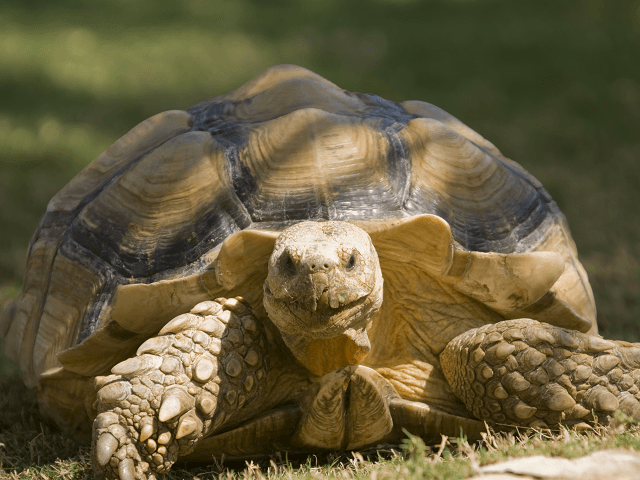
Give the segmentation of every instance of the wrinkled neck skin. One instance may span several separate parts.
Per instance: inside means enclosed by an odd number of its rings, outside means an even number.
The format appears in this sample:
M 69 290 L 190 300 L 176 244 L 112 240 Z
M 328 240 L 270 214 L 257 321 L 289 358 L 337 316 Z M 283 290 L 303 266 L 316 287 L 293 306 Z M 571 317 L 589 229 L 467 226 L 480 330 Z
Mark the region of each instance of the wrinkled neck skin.
M 371 349 L 367 331 L 376 317 L 382 304 L 383 280 L 377 254 L 368 234 L 356 226 L 343 222 L 302 222 L 284 230 L 277 240 L 269 262 L 269 271 L 264 286 L 264 304 L 269 317 L 281 332 L 283 340 L 298 360 L 315 375 L 323 375 L 337 369 L 361 362 Z

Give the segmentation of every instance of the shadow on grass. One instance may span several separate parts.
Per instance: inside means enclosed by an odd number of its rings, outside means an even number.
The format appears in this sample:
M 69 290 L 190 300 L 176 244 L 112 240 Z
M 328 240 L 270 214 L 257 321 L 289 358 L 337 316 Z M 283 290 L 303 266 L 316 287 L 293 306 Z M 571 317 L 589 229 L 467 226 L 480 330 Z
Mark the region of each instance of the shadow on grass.
M 40 414 L 35 396 L 32 392 L 24 386 L 20 377 L 14 375 L 1 379 L 0 384 L 2 395 L 0 402 L 0 477 L 12 472 L 19 478 L 34 478 L 38 476 L 46 478 L 71 478 L 75 479 L 90 478 L 89 447 L 80 446 L 62 434 Z

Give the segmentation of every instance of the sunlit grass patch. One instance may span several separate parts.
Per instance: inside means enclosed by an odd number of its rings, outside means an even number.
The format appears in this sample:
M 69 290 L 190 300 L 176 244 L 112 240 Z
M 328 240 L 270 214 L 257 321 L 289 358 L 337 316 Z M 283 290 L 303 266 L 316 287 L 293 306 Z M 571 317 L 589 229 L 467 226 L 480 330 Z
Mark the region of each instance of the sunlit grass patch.
M 190 479 L 196 480 L 215 479 L 352 479 L 463 479 L 472 476 L 482 466 L 518 457 L 540 455 L 574 458 L 586 455 L 596 450 L 621 448 L 640 450 L 640 430 L 637 424 L 621 415 L 618 427 L 597 426 L 590 430 L 579 432 L 563 428 L 559 431 L 515 429 L 511 431 L 485 434 L 482 442 L 470 443 L 464 438 L 443 438 L 439 445 L 427 445 L 418 437 L 410 436 L 400 445 L 358 452 L 326 452 L 308 456 L 291 457 L 284 452 L 270 459 L 244 462 L 213 462 L 209 464 L 176 464 L 167 476 L 167 480 Z M 62 435 L 40 415 L 34 395 L 23 386 L 19 379 L 14 377 L 0 383 L 3 393 L 0 397 L 0 478 L 26 480 L 45 479 L 92 479 L 89 448 L 75 443 Z
M 81 27 L 26 28 L 0 23 L 0 76 L 25 76 L 42 75 L 60 87 L 87 93 L 97 98 L 135 98 L 184 91 L 208 92 L 213 95 L 236 87 L 246 79 L 247 71 L 259 71 L 273 64 L 276 60 L 273 45 L 245 32 L 222 32 L 197 28 L 144 29 L 105 33 Z

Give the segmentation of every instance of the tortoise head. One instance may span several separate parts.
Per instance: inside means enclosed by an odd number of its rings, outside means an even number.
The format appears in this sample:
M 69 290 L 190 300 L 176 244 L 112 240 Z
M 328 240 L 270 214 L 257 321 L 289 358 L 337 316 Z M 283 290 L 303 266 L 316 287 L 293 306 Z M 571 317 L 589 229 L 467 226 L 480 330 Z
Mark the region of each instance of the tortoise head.
M 367 330 L 382 305 L 383 280 L 377 254 L 368 234 L 360 228 L 345 222 L 316 222 L 306 221 L 285 229 L 277 239 L 269 261 L 268 275 L 264 285 L 264 305 L 270 318 L 280 331 L 285 342 L 299 361 L 315 374 L 321 375 L 342 367 L 360 362 L 371 349 L 367 334 Z

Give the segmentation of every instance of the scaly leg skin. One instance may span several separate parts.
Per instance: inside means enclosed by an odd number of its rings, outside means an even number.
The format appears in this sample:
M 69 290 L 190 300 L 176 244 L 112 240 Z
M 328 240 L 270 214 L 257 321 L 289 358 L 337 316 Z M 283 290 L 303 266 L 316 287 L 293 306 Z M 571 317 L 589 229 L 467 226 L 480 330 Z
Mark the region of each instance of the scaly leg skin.
M 129 480 L 148 480 L 156 478 L 155 473 L 166 473 L 178 457 L 192 452 L 198 441 L 224 424 L 234 412 L 257 397 L 265 385 L 267 376 L 267 361 L 265 336 L 263 328 L 239 297 L 227 300 L 223 298 L 198 304 L 187 314 L 181 315 L 170 321 L 159 333 L 142 344 L 137 351 L 137 355 L 114 366 L 110 376 L 96 378 L 97 398 L 95 406 L 99 413 L 93 424 L 92 463 L 97 478 Z
M 520 319 L 500 322 L 469 331 L 453 339 L 439 357 L 445 376 L 454 391 L 476 417 L 489 423 L 519 425 L 541 428 L 553 428 L 561 424 L 569 426 L 586 427 L 595 421 L 608 425 L 615 417 L 614 412 L 618 409 L 635 420 L 640 420 L 640 344 L 605 340 L 601 338 L 527 319 Z

